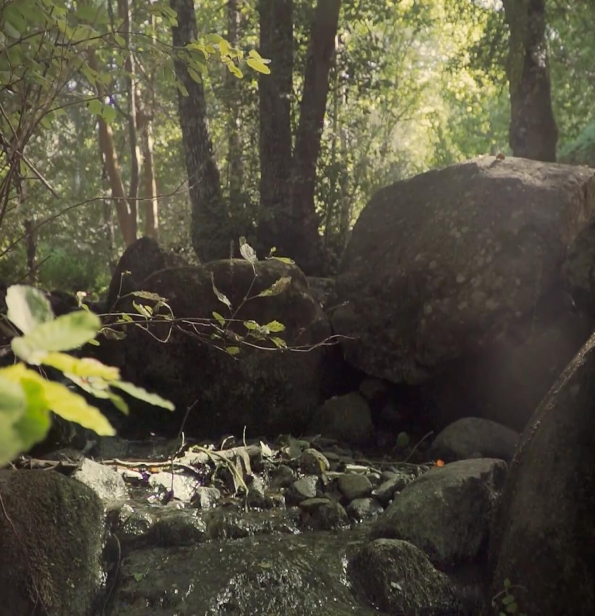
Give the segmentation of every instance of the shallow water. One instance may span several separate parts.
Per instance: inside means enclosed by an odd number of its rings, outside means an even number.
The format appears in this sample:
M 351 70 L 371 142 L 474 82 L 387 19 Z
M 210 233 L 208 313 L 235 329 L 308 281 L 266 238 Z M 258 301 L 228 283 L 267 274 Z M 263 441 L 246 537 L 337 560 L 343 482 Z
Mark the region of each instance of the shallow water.
M 147 548 L 133 552 L 123 560 L 121 571 L 121 584 L 115 593 L 113 607 L 109 613 L 113 616 L 221 616 L 225 615 L 250 616 L 373 616 L 379 612 L 358 602 L 348 582 L 346 573 L 347 559 L 365 540 L 364 529 L 337 533 L 308 533 L 297 535 L 259 535 L 231 541 L 215 542 L 180 548 Z

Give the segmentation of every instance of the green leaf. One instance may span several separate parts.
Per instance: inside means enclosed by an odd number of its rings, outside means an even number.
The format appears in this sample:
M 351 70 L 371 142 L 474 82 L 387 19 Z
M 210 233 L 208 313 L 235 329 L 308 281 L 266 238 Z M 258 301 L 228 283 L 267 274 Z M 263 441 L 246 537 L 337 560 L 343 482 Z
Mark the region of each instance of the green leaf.
M 245 237 L 241 237 L 239 242 L 240 244 L 240 253 L 243 258 L 250 263 L 253 264 L 258 260 L 255 250 L 247 243 Z
M 230 346 L 225 349 L 228 354 L 234 356 L 240 353 L 240 348 L 236 346 Z
M 225 321 L 224 317 L 217 312 L 214 311 L 212 314 L 215 319 L 217 320 L 221 327 L 225 327 Z
M 39 325 L 25 336 L 14 338 L 11 342 L 12 349 L 16 356 L 29 363 L 38 364 L 48 352 L 70 350 L 81 346 L 96 336 L 101 327 L 100 319 L 95 314 L 81 310 L 64 315 Z
M 247 329 L 252 331 L 260 329 L 260 326 L 256 321 L 252 320 L 247 320 L 249 321 L 244 321 L 243 324 Z
M 107 124 L 112 124 L 115 119 L 117 114 L 116 109 L 108 105 L 102 105 L 102 111 L 101 115 Z
M 161 407 L 171 411 L 175 410 L 174 404 L 158 395 L 158 394 L 147 392 L 145 389 L 124 381 L 115 381 L 108 384 L 111 386 L 120 389 L 132 397 L 148 403 L 152 405 Z
M 280 295 L 287 289 L 291 282 L 292 278 L 286 276 L 278 279 L 272 286 L 265 290 L 259 293 L 256 297 L 266 297 Z
M 286 257 L 280 257 L 275 256 L 271 257 L 277 260 L 286 264 L 291 265 L 295 264 L 295 261 L 290 258 Z
M 144 291 L 134 291 L 127 294 L 127 296 L 134 296 L 142 299 L 159 302 L 166 302 L 167 300 L 166 298 L 162 297 L 158 294 L 150 292 Z
M 518 610 L 518 606 L 516 602 L 514 602 L 507 605 L 506 610 L 507 614 L 515 614 Z
M 147 306 L 139 304 L 133 301 L 132 303 L 137 312 L 147 319 L 151 319 L 152 317 L 152 310 L 150 306 Z
M 269 323 L 264 326 L 268 331 L 273 333 L 277 333 L 285 331 L 285 326 L 281 323 L 275 320 Z
M 218 300 L 224 304 L 231 310 L 231 303 L 227 297 L 217 289 L 214 279 L 214 274 L 215 273 L 211 272 L 211 278 L 213 291 L 216 296 Z
M 21 385 L 26 395 L 27 401 L 27 406 L 25 414 L 16 422 L 15 427 L 20 436 L 23 447 L 23 451 L 27 451 L 35 444 L 42 441 L 45 437 L 51 425 L 51 419 L 49 411 L 48 403 L 45 396 L 43 387 L 39 383 L 24 377 L 21 381 Z
M 278 348 L 282 349 L 286 349 L 287 347 L 287 343 L 282 339 L 278 337 L 271 336 L 270 339 Z
M 98 377 L 108 381 L 117 380 L 120 378 L 119 368 L 107 366 L 96 360 L 91 358 L 77 358 L 64 353 L 51 352 L 46 355 L 41 363 L 51 366 L 66 374 L 86 378 Z
M 248 58 L 246 61 L 249 66 L 256 71 L 262 74 L 270 74 L 271 72 L 269 68 L 260 60 L 253 58 Z
M 88 404 L 83 397 L 70 391 L 64 384 L 48 381 L 32 370 L 26 368 L 24 364 L 18 364 L 4 369 L 3 374 L 12 380 L 16 380 L 22 383 L 27 381 L 30 391 L 34 388 L 30 383 L 38 384 L 42 389 L 42 394 L 48 409 L 67 420 L 75 422 L 102 435 L 109 436 L 115 435 L 115 431 L 107 420 L 98 409 Z
M 40 324 L 48 322 L 54 319 L 54 315 L 49 301 L 43 293 L 33 287 L 21 285 L 13 285 L 8 288 L 6 298 L 7 310 L 7 318 L 26 335 Z
M 194 81 L 200 84 L 202 83 L 202 79 L 200 75 L 191 67 L 187 67 L 187 70 L 189 75 L 193 80 Z

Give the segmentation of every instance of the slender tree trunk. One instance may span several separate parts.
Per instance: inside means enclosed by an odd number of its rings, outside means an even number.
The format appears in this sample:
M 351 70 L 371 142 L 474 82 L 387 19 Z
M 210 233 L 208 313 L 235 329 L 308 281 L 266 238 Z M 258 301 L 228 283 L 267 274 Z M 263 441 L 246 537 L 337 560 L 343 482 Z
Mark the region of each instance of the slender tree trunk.
M 260 208 L 258 224 L 257 242 L 259 250 L 266 253 L 274 245 L 280 254 L 291 256 L 292 243 L 289 237 L 291 225 L 290 216 L 290 184 L 292 159 L 291 104 L 293 68 L 293 0 L 259 0 L 260 30 L 260 53 L 264 57 L 273 59 L 271 75 L 261 75 L 259 79 L 260 131 L 259 151 L 261 172 L 260 185 Z
M 143 199 L 144 223 L 144 236 L 158 240 L 159 222 L 159 202 L 157 196 L 157 185 L 154 167 L 154 161 L 153 148 L 154 144 L 153 129 L 153 119 L 155 112 L 155 76 L 152 72 L 148 79 L 144 97 L 138 97 L 139 107 L 137 117 L 137 126 L 141 147 L 142 161 L 141 192 Z M 156 20 L 154 14 L 151 19 L 154 32 L 156 25 Z M 153 36 L 153 43 L 156 44 L 156 38 Z
M 295 260 L 306 273 L 313 274 L 318 272 L 322 265 L 321 239 L 318 230 L 319 220 L 315 207 L 316 170 L 320 148 L 329 87 L 329 76 L 335 45 L 341 0 L 318 0 L 311 32 L 305 72 L 304 88 L 301 102 L 300 117 L 293 160 L 291 206 L 292 216 L 299 231 L 293 255 Z
M 510 90 L 511 116 L 509 139 L 514 156 L 552 162 L 556 161 L 556 148 L 558 132 L 552 107 L 550 78 L 546 37 L 546 0 L 504 0 L 506 19 L 510 28 L 510 45 L 507 69 Z
M 230 244 L 233 239 L 229 231 L 229 222 L 221 191 L 219 171 L 215 160 L 206 117 L 206 106 L 203 85 L 193 80 L 189 74 L 185 60 L 190 52 L 185 50 L 186 45 L 197 38 L 196 18 L 193 0 L 171 0 L 171 6 L 177 13 L 178 26 L 172 28 L 173 44 L 177 48 L 176 53 L 175 65 L 177 76 L 188 92 L 187 97 L 178 92 L 178 106 L 189 184 L 192 218 L 191 238 L 195 252 L 201 261 L 208 261 L 228 257 Z
M 105 164 L 113 199 L 115 203 L 119 226 L 125 245 L 129 246 L 136 241 L 137 228 L 136 215 L 136 208 L 132 209 L 127 197 L 122 179 L 118 157 L 114 142 L 112 127 L 100 116 L 98 117 L 99 145 Z M 88 53 L 90 67 L 99 73 L 99 66 L 95 52 L 91 49 Z M 102 101 L 105 97 L 105 92 L 101 83 L 97 82 L 96 87 L 98 96 Z
M 231 214 L 240 213 L 243 203 L 242 191 L 243 187 L 243 176 L 242 143 L 240 133 L 240 80 L 230 72 L 226 75 L 229 111 L 228 130 L 228 163 L 230 206 Z M 240 26 L 240 6 L 241 0 L 228 0 L 228 29 L 227 40 L 234 47 L 238 46 Z

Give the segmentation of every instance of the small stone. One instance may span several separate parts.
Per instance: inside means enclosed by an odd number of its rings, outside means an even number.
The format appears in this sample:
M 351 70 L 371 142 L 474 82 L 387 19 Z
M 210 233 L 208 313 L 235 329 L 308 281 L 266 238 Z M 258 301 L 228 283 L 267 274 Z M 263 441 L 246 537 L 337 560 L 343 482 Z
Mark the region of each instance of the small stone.
M 212 487 L 198 487 L 192 502 L 199 508 L 204 510 L 215 508 L 221 499 L 221 493 L 219 489 Z
M 396 493 L 404 489 L 413 479 L 413 477 L 406 475 L 392 475 L 394 476 L 385 481 L 379 486 L 373 490 L 372 495 L 385 505 L 388 504 L 395 494 Z
M 314 506 L 307 510 L 302 510 L 302 526 L 309 529 L 316 530 L 335 530 L 346 526 L 350 523 L 345 510 L 340 503 L 323 499 L 309 499 L 313 501 L 327 501 L 318 503 Z
M 373 487 L 370 481 L 365 475 L 353 474 L 344 474 L 338 478 L 338 486 L 340 491 L 348 502 L 350 502 L 355 499 L 365 497 L 371 494 Z
M 367 497 L 369 498 L 361 498 L 355 499 L 347 506 L 346 510 L 350 518 L 351 518 L 357 521 L 362 521 L 374 518 L 380 515 L 384 510 L 380 503 L 376 499 Z
M 330 470 L 330 466 L 329 461 L 323 454 L 312 448 L 305 450 L 299 458 L 299 464 L 303 473 L 314 475 L 321 475 L 322 473 Z
M 285 465 L 279 465 L 272 475 L 271 486 L 273 488 L 285 488 L 290 486 L 295 480 L 295 473 L 289 466 Z
M 161 517 L 152 528 L 151 533 L 151 537 L 157 545 L 164 547 L 177 546 L 185 546 L 204 542 L 206 537 L 206 523 L 202 519 L 198 517 L 196 511 L 191 512 L 185 511 L 183 512 L 169 513 Z
M 72 476 L 75 479 L 88 486 L 94 490 L 102 501 L 107 502 L 117 500 L 124 500 L 128 498 L 128 489 L 123 479 L 117 471 L 110 467 L 98 463 L 88 459 L 84 459 L 81 465 Z
M 306 476 L 294 482 L 289 489 L 286 496 L 288 502 L 292 504 L 297 504 L 307 499 L 317 497 L 317 490 L 318 478 L 315 476 Z

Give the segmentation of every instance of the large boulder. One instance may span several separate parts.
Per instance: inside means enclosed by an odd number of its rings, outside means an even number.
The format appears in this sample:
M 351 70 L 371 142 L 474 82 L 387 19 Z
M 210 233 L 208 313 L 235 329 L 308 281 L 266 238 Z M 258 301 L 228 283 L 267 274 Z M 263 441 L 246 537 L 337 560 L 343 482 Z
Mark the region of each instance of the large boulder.
M 588 615 L 595 613 L 595 526 L 592 519 L 595 506 L 595 449 L 592 444 L 595 431 L 595 336 L 593 336 L 566 369 L 537 410 L 523 435 L 511 466 L 492 536 L 491 559 L 494 564 L 493 595 L 504 590 L 506 578 L 516 587 L 514 594 L 520 611 L 529 615 L 554 616 L 559 614 Z
M 501 160 L 486 156 L 393 184 L 377 193 L 362 213 L 354 229 L 336 284 L 337 306 L 332 321 L 335 332 L 349 337 L 344 342 L 347 360 L 366 374 L 398 383 L 420 384 L 459 368 L 460 362 L 483 363 L 493 376 L 493 356 L 505 362 L 512 351 L 534 340 L 539 346 L 540 363 L 527 386 L 536 395 L 528 395 L 516 405 L 510 415 L 522 414 L 522 425 L 563 367 L 558 359 L 571 357 L 589 335 L 581 317 L 573 313 L 572 301 L 565 295 L 561 269 L 567 248 L 590 222 L 595 220 L 595 170 L 510 158 Z M 483 414 L 483 400 L 471 402 L 460 412 L 498 419 L 504 405 Z M 513 389 L 510 373 L 503 369 L 494 377 L 496 390 Z M 461 389 L 470 385 L 468 378 L 461 378 Z M 476 381 L 486 378 L 486 372 L 474 375 Z M 523 357 L 532 357 L 535 353 L 524 350 Z
M 461 460 L 429 471 L 405 487 L 375 524 L 372 531 L 373 536 L 383 538 L 394 538 L 408 541 L 425 552 L 431 561 L 438 566 L 445 567 L 472 561 L 482 556 L 486 551 L 493 511 L 504 488 L 507 466 L 503 461 L 492 459 Z
M 157 430 L 174 435 L 180 428 L 186 409 L 192 407 L 184 426 L 185 433 L 195 436 L 215 436 L 227 432 L 241 433 L 245 426 L 248 435 L 275 434 L 282 432 L 299 433 L 307 426 L 312 413 L 320 405 L 328 356 L 325 347 L 310 348 L 330 337 L 330 325 L 320 306 L 310 295 L 306 278 L 296 266 L 272 259 L 251 264 L 244 260 L 217 261 L 203 266 L 159 269 L 136 283 L 134 289 L 154 293 L 166 299 L 176 321 L 170 331 L 170 322 L 162 320 L 148 326 L 149 332 L 137 326 L 127 326 L 125 340 L 103 341 L 97 352 L 106 362 L 120 367 L 125 378 L 173 401 L 179 412 L 173 419 L 166 411 L 144 408 L 134 416 L 128 427 Z M 245 324 L 248 320 L 263 325 L 276 321 L 284 326 L 284 331 L 273 334 L 299 350 L 281 350 L 270 341 L 250 338 L 251 346 L 245 346 L 235 339 L 236 334 L 244 337 L 249 331 Z M 116 301 L 115 310 L 135 313 L 133 302 L 154 305 L 154 301 L 132 296 Z M 256 297 L 284 278 L 287 287 L 280 293 Z M 231 320 L 230 324 L 220 327 L 214 313 Z M 231 310 L 217 297 L 212 280 L 217 291 L 231 303 Z M 225 351 L 225 347 L 239 347 L 240 351 L 233 355 Z
M 52 471 L 0 471 L 0 492 L 2 503 L 0 518 L 0 593 L 3 616 L 21 616 L 25 614 L 42 614 L 50 616 L 91 616 L 101 605 L 105 582 L 102 554 L 105 532 L 103 506 L 91 488 Z

